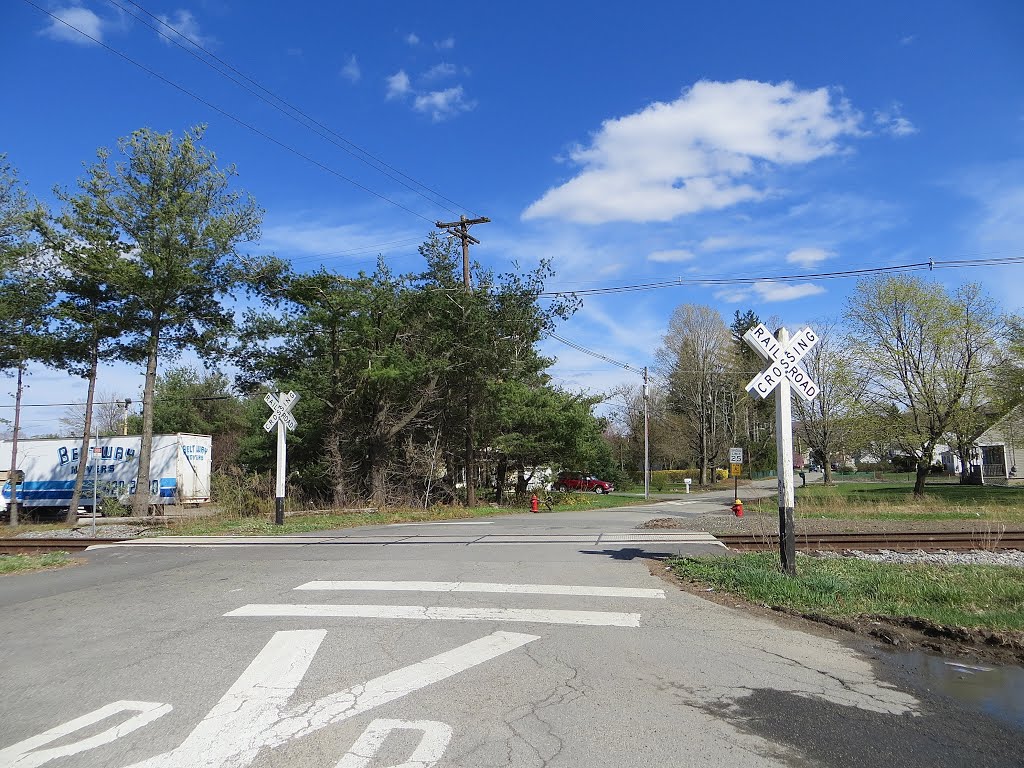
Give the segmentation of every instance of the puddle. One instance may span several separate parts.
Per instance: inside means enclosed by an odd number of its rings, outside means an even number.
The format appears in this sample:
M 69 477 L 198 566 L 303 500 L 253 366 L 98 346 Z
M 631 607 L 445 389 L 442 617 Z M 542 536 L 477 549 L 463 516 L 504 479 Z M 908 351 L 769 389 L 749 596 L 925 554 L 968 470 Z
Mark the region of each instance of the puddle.
M 1024 666 L 1005 666 L 933 656 L 922 652 L 904 652 L 893 656 L 891 660 L 901 667 L 920 686 L 952 698 L 968 708 L 985 714 L 1024 730 Z

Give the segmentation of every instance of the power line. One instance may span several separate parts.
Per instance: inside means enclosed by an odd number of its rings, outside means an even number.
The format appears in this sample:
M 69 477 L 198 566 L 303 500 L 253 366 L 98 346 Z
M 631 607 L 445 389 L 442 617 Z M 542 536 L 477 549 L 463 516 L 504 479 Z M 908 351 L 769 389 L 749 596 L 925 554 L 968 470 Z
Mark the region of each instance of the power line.
M 808 280 L 845 279 L 885 273 L 992 266 L 1018 264 L 1024 263 L 1024 256 L 993 258 L 976 258 L 921 262 L 890 266 L 841 271 L 748 277 L 678 277 L 673 279 L 647 283 L 568 291 L 551 291 L 538 294 L 543 297 L 557 297 L 569 295 L 588 296 L 652 290 L 673 287 L 751 285 L 757 283 L 782 283 Z
M 644 372 L 626 363 L 616 360 L 596 351 L 585 347 L 579 344 L 554 333 L 550 333 L 550 337 L 576 350 L 619 367 L 639 374 Z
M 34 0 L 23 1 L 55 20 L 75 31 L 114 54 L 175 89 L 234 122 L 287 151 L 370 194 L 415 216 L 434 225 L 434 220 L 372 189 L 328 166 L 280 140 L 164 76 L 117 49 L 88 34 L 84 31 L 35 3 Z
M 231 395 L 222 395 L 220 396 L 212 396 L 176 398 L 155 397 L 155 401 L 166 402 L 195 402 L 216 401 L 234 399 L 238 399 Z M 21 404 L 21 408 L 54 407 L 83 407 L 87 404 L 84 402 L 70 402 L 66 403 L 47 403 Z M 122 399 L 113 401 L 94 401 L 92 405 L 117 405 L 124 406 L 126 400 Z M 15 408 L 16 405 L 0 404 L 0 408 Z M 133 402 L 142 402 L 140 401 L 130 401 Z
M 112 4 L 139 21 L 165 39 L 262 101 L 340 149 L 435 205 L 456 214 L 461 212 L 437 200 L 442 200 L 462 210 L 468 209 L 384 161 L 343 136 L 333 129 L 267 88 L 200 44 L 186 36 L 133 0 L 125 0 L 170 32 L 210 58 L 205 58 L 173 38 L 114 0 L 109 0 Z M 214 60 L 256 88 L 251 88 L 215 65 L 209 59 Z M 408 180 L 417 186 L 413 186 L 402 179 Z M 427 195 L 422 190 L 429 192 L 434 198 Z

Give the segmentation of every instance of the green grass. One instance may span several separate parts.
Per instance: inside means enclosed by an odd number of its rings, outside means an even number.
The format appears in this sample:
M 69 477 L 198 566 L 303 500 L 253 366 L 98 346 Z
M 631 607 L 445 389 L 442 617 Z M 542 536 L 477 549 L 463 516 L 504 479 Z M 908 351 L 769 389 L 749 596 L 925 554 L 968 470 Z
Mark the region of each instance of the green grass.
M 796 488 L 796 518 L 899 520 L 980 520 L 1016 524 L 1024 523 L 1024 488 L 999 486 L 968 486 L 953 482 L 937 482 L 926 485 L 924 498 L 913 497 L 913 482 L 837 482 L 834 486 L 810 485 Z M 777 514 L 777 501 L 772 497 L 750 502 L 751 510 L 766 514 Z
M 429 509 L 399 509 L 383 512 L 346 512 L 335 514 L 289 515 L 282 526 L 275 525 L 270 517 L 224 517 L 198 518 L 172 523 L 157 531 L 149 531 L 150 535 L 173 535 L 188 536 L 211 535 L 268 535 L 298 533 L 408 522 L 424 522 L 476 518 L 528 513 L 530 507 L 481 507 L 475 508 L 434 506 Z M 551 512 L 580 511 L 644 504 L 644 499 L 604 494 L 553 494 L 552 498 L 557 502 Z M 541 513 L 547 514 L 546 507 L 541 503 Z
M 37 555 L 0 555 L 0 575 L 4 575 L 56 568 L 72 564 L 74 562 L 67 552 L 51 552 Z
M 944 566 L 920 564 L 887 564 L 849 558 L 838 559 L 798 558 L 798 575 L 794 578 L 787 577 L 780 571 L 777 555 L 770 553 L 751 553 L 732 557 L 679 558 L 670 562 L 673 571 L 682 578 L 708 584 L 718 589 L 739 595 L 753 602 L 839 617 L 847 617 L 861 614 L 921 618 L 948 625 L 1019 630 L 1024 628 L 1024 571 L 1008 566 Z

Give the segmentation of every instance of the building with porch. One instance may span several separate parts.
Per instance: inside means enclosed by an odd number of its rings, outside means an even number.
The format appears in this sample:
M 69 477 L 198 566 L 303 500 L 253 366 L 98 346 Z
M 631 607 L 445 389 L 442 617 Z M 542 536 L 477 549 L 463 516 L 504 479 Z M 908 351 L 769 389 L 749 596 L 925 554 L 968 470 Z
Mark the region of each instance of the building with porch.
M 984 482 L 1005 483 L 1022 481 L 1021 472 L 1024 468 L 1024 410 L 1024 406 L 1016 406 L 981 434 L 974 443 L 977 448 L 976 462 L 980 460 Z

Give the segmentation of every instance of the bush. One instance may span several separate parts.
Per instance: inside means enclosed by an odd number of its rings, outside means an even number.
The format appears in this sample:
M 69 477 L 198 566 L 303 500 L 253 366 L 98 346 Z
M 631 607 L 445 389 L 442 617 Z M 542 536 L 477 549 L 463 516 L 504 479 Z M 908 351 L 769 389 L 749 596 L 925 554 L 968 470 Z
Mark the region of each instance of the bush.
M 724 469 L 715 469 L 715 482 L 722 482 L 729 479 L 729 471 Z
M 700 472 L 696 469 L 690 469 L 680 470 L 656 470 L 651 472 L 651 482 L 652 486 L 662 488 L 668 485 L 684 485 L 684 480 L 688 478 L 695 482 Z

